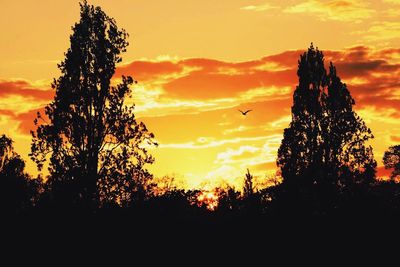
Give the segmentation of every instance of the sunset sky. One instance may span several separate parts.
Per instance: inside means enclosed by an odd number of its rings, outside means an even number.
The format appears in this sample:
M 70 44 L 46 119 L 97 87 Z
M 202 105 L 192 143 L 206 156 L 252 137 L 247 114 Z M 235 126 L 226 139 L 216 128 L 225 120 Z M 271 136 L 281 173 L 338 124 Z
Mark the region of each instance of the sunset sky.
M 190 0 L 91 0 L 91 4 L 98 5 L 130 34 L 130 46 L 116 72 L 115 79 L 123 75 L 130 75 L 140 82 L 134 88 L 134 98 L 129 101 L 135 103 L 138 120 L 144 121 L 159 143 L 159 147 L 151 151 L 157 161 L 149 168 L 156 176 L 173 175 L 183 179 L 189 188 L 225 181 L 239 186 L 247 168 L 257 176 L 263 177 L 275 171 L 276 153 L 283 135 L 283 129 L 289 125 L 293 91 L 297 83 L 297 60 L 312 42 L 325 53 L 325 62 L 333 61 L 341 78 L 345 81 L 356 102 L 356 110 L 372 130 L 375 138 L 372 142 L 379 175 L 385 175 L 382 166 L 382 156 L 388 146 L 400 143 L 400 0 L 365 1 L 345 0 L 322 1 Z M 17 0 L 0 0 L 0 123 L 0 134 L 6 134 L 14 139 L 16 149 L 26 160 L 29 174 L 37 175 L 36 167 L 28 157 L 31 141 L 29 133 L 36 113 L 52 100 L 51 80 L 60 76 L 57 66 L 69 46 L 71 27 L 79 18 L 79 6 L 76 0 Z M 239 114 L 238 109 L 253 109 L 246 117 Z

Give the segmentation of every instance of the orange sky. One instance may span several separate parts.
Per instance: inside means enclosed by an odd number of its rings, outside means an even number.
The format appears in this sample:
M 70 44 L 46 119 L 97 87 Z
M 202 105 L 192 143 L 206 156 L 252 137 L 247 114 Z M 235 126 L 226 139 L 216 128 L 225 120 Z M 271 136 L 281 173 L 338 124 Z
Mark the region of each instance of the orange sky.
M 156 176 L 175 175 L 184 179 L 189 187 L 224 180 L 238 185 L 247 168 L 260 177 L 274 171 L 276 154 L 284 129 L 289 124 L 292 93 L 297 82 L 296 70 L 298 57 L 312 42 L 326 53 L 326 62 L 333 61 L 337 67 L 338 73 L 347 84 L 356 102 L 356 108 L 376 137 L 372 142 L 376 159 L 381 166 L 383 151 L 390 145 L 400 142 L 400 126 L 398 109 L 400 105 L 400 17 L 400 0 L 374 1 L 270 1 L 224 0 L 216 1 L 172 0 L 168 1 L 156 0 L 137 1 L 133 0 L 97 0 L 90 3 L 100 6 L 129 32 L 131 44 L 115 76 L 116 81 L 121 74 L 131 75 L 140 81 L 133 91 L 137 114 L 155 134 L 160 146 L 152 152 L 157 159 L 151 170 Z M 79 1 L 64 0 L 55 2 L 50 0 L 34 1 L 27 0 L 13 1 L 0 0 L 0 60 L 0 132 L 10 135 L 15 141 L 16 150 L 27 160 L 28 172 L 35 174 L 34 164 L 27 157 L 30 147 L 29 133 L 35 113 L 52 99 L 53 93 L 49 86 L 52 78 L 59 75 L 56 64 L 61 61 L 68 46 L 71 27 L 79 18 Z M 254 109 L 245 117 L 241 116 L 237 109 Z

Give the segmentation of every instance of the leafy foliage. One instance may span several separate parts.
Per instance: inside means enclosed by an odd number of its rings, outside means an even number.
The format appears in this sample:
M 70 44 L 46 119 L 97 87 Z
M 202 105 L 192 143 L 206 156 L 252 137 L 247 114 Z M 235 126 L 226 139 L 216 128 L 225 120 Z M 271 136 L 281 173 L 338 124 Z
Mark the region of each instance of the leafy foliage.
M 299 178 L 309 185 L 325 185 L 340 187 L 354 183 L 374 181 L 376 163 L 373 157 L 372 148 L 364 144 L 373 136 L 370 130 L 352 108 L 355 102 L 345 84 L 341 82 L 332 63 L 331 62 L 328 74 L 325 69 L 323 53 L 311 45 L 307 52 L 300 56 L 298 71 L 299 84 L 293 94 L 292 119 L 290 126 L 284 130 L 284 138 L 278 151 L 277 165 L 281 170 L 284 183 Z
M 98 7 L 90 6 L 85 0 L 81 5 L 80 22 L 75 24 L 70 40 L 71 46 L 65 55 L 65 60 L 58 65 L 62 75 L 52 83 L 52 87 L 55 91 L 55 98 L 45 109 L 45 118 L 39 113 L 35 122 L 39 126 L 32 134 L 31 158 L 35 161 L 40 170 L 45 162 L 49 158 L 50 185 L 58 201 L 92 208 L 104 203 L 114 202 L 125 206 L 135 199 L 143 198 L 146 182 L 151 176 L 145 168 L 145 164 L 154 162 L 153 156 L 149 155 L 146 147 L 155 144 L 154 135 L 147 130 L 145 124 L 137 122 L 134 113 L 134 105 L 126 106 L 126 100 L 132 95 L 131 85 L 135 82 L 132 77 L 122 77 L 121 83 L 115 86 L 111 84 L 111 79 L 114 74 L 117 63 L 122 62 L 121 53 L 126 51 L 128 34 L 117 27 L 115 20 L 109 17 Z
M 248 168 L 245 176 L 243 190 L 244 197 L 250 197 L 254 194 L 253 181 L 253 176 L 250 172 Z
M 40 184 L 40 180 L 32 179 L 24 172 L 25 163 L 21 158 L 14 150 L 11 139 L 4 135 L 0 136 L 0 206 L 3 211 L 7 211 L 13 213 L 17 213 L 27 209 L 33 206 L 38 198 Z
M 400 145 L 394 145 L 396 146 L 392 146 L 384 153 L 383 162 L 386 169 L 393 169 L 393 171 L 391 175 L 391 179 L 394 180 L 399 176 L 400 176 Z

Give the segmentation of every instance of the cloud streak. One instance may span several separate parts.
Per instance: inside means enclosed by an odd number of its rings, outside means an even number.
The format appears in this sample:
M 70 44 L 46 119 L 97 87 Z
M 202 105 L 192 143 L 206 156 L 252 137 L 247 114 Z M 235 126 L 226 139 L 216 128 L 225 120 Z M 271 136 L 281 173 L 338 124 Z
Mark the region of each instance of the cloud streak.
M 283 11 L 287 13 L 303 14 L 314 15 L 320 20 L 324 21 L 331 20 L 347 22 L 360 22 L 366 19 L 371 17 L 375 10 L 369 8 L 365 2 L 356 0 L 334 0 L 325 2 L 313 0 L 309 0 L 287 8 Z
M 261 12 L 259 11 L 265 11 L 273 9 L 274 9 L 278 8 L 268 3 L 265 4 L 259 5 L 250 5 L 239 8 L 242 10 L 251 11 Z
M 54 95 L 54 91 L 49 88 L 38 88 L 31 84 L 27 81 L 21 80 L 10 80 L 0 79 L 0 98 L 10 97 L 11 96 L 20 96 L 31 100 L 38 101 L 50 101 Z
M 159 147 L 162 148 L 166 148 L 185 149 L 202 149 L 221 146 L 228 144 L 234 144 L 247 142 L 252 141 L 268 140 L 267 139 L 271 138 L 271 136 L 260 136 L 258 137 L 238 138 L 219 140 L 211 141 L 207 143 L 191 142 L 184 143 L 166 144 L 160 144 Z

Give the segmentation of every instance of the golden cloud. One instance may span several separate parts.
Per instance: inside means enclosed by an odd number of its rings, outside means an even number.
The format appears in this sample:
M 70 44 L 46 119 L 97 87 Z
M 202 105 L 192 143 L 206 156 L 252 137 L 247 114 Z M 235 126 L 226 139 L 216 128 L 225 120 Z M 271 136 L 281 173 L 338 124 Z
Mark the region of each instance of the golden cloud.
M 157 61 L 144 61 L 132 62 L 118 68 L 112 84 L 118 83 L 121 75 L 131 75 L 140 81 L 133 88 L 133 98 L 128 100 L 128 104 L 135 104 L 138 117 L 155 133 L 160 146 L 154 152 L 157 160 L 152 169 L 157 176 L 172 172 L 181 174 L 196 183 L 203 181 L 204 177 L 226 179 L 229 174 L 241 179 L 247 167 L 259 175 L 275 169 L 275 160 L 283 129 L 289 124 L 293 90 L 297 83 L 297 60 L 304 51 L 293 50 L 242 62 L 223 61 L 204 58 L 182 59 L 164 59 Z M 377 138 L 372 142 L 378 162 L 386 148 L 395 142 L 400 135 L 400 130 L 398 108 L 400 104 L 400 48 L 373 49 L 366 46 L 357 46 L 339 50 L 330 50 L 324 51 L 326 62 L 333 61 L 339 75 L 347 85 L 356 102 L 356 110 L 372 129 Z M 25 136 L 25 144 L 29 138 L 28 133 L 33 127 L 33 121 L 36 111 L 52 100 L 53 92 L 42 85 L 22 80 L 0 80 L 0 126 L 13 125 L 11 133 Z M 253 109 L 247 116 L 243 116 L 238 110 Z
M 400 4 L 400 0 L 382 0 L 385 2 L 395 4 Z
M 377 42 L 375 41 L 386 41 L 396 39 L 400 39 L 400 22 L 396 21 L 377 21 L 372 24 L 366 31 L 359 31 L 354 34 L 356 34 L 361 35 L 365 40 Z
M 260 5 L 250 5 L 239 8 L 242 10 L 251 11 L 255 11 L 257 12 L 269 10 L 278 8 L 268 3 Z
M 332 20 L 348 22 L 360 22 L 365 19 L 370 18 L 375 11 L 369 7 L 366 3 L 362 1 L 352 0 L 336 0 L 325 2 L 313 0 L 311 0 L 286 8 L 283 12 L 290 13 L 294 13 L 316 15 L 321 21 Z

